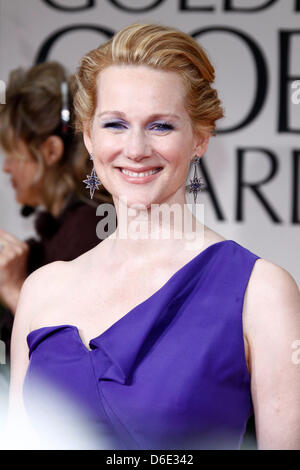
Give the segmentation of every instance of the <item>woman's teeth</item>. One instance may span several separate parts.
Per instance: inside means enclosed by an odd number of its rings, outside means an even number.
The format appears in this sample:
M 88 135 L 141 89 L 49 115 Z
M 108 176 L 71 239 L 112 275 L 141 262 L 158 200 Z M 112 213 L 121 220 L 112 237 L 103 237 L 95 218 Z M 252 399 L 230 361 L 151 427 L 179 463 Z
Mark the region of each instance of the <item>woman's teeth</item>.
M 163 168 L 159 168 L 151 170 L 144 172 L 136 172 L 130 171 L 126 169 L 121 168 L 121 172 L 129 176 L 136 177 L 142 177 L 140 178 L 154 174 L 160 171 Z

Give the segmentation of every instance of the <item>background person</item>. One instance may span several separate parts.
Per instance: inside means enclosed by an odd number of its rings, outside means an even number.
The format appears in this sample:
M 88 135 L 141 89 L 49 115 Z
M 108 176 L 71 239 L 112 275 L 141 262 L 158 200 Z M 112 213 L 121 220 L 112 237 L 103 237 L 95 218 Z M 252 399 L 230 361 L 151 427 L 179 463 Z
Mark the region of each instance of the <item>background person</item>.
M 82 135 L 74 132 L 74 120 L 73 97 L 76 90 L 76 82 L 74 76 L 69 76 L 63 66 L 55 61 L 37 65 L 26 70 L 19 68 L 11 72 L 7 86 L 6 97 L 6 104 L 0 105 L 0 143 L 5 154 L 2 170 L 10 176 L 10 181 L 15 191 L 16 199 L 23 207 L 21 213 L 25 216 L 36 210 L 35 225 L 37 236 L 23 241 L 0 227 L 0 339 L 6 342 L 7 359 L 9 363 L 10 340 L 13 319 L 22 285 L 27 276 L 39 267 L 57 260 L 71 260 L 95 246 L 101 241 L 96 234 L 96 226 L 100 219 L 96 214 L 97 205 L 102 202 L 113 202 L 110 196 L 102 187 L 93 200 L 82 181 L 90 171 L 91 166 L 89 157 L 83 144 Z

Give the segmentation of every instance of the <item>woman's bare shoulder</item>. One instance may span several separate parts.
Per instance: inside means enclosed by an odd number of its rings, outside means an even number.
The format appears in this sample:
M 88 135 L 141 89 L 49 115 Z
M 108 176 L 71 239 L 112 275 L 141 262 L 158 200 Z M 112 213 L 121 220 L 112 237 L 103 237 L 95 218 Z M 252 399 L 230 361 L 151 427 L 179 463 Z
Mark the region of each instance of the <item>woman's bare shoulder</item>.
M 47 284 L 47 289 L 52 285 L 56 284 L 56 282 L 60 280 L 64 273 L 68 268 L 70 261 L 54 261 L 43 266 L 37 269 L 30 274 L 26 279 L 23 285 L 22 290 L 28 291 L 37 289 L 36 294 L 38 296 L 45 293 L 44 290 Z
M 299 448 L 300 416 L 299 396 L 300 378 L 299 372 L 293 360 L 294 347 L 300 336 L 300 293 L 295 279 L 284 268 L 264 259 L 257 259 L 254 265 L 245 294 L 244 311 L 245 332 L 249 346 L 251 382 L 251 393 L 254 409 L 257 439 L 259 448 L 268 449 L 284 449 Z
M 295 280 L 289 272 L 282 267 L 264 258 L 258 258 L 254 264 L 245 294 L 243 314 L 244 329 L 244 333 L 251 350 L 252 363 L 255 354 L 273 354 L 273 347 L 276 348 L 276 340 L 282 335 L 286 334 L 286 338 L 292 339 L 295 332 L 300 329 L 300 294 L 299 289 Z
M 30 274 L 26 279 L 25 283 L 24 283 L 26 290 L 32 290 L 36 291 L 36 295 L 42 300 L 46 296 L 51 295 L 61 288 L 66 289 L 68 285 L 68 283 L 73 281 L 73 277 L 85 267 L 89 266 L 93 258 L 93 254 L 97 247 L 91 249 L 70 261 L 55 261 L 47 264 L 39 268 Z
M 55 261 L 41 267 L 30 274 L 26 279 L 21 289 L 20 298 L 17 310 L 21 310 L 19 316 L 25 316 L 30 329 L 34 325 L 39 324 L 43 317 L 45 320 L 49 314 L 50 319 L 58 306 L 61 312 L 61 304 L 66 298 L 70 299 L 74 293 L 74 286 L 80 285 L 81 281 L 87 276 L 93 261 L 93 255 L 95 248 L 93 248 L 73 260 L 67 261 Z
M 255 263 L 249 280 L 246 292 L 246 302 L 248 306 L 253 305 L 265 307 L 268 306 L 277 306 L 292 302 L 298 304 L 299 302 L 299 289 L 295 280 L 291 274 L 284 268 L 264 258 L 258 258 Z
M 49 297 L 57 294 L 57 288 L 60 284 L 60 281 L 64 278 L 64 274 L 66 271 L 68 262 L 59 261 L 55 261 L 39 268 L 34 271 L 27 277 L 22 286 L 17 309 L 16 316 L 25 315 L 28 317 L 34 314 L 35 310 L 40 309 L 42 303 L 46 302 Z M 30 317 L 26 319 L 30 322 Z

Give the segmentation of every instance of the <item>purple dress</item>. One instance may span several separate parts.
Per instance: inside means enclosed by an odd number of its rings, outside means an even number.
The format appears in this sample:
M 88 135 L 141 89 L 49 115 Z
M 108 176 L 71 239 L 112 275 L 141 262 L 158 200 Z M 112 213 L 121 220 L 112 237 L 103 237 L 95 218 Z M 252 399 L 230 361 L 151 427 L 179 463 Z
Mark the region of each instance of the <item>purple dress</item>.
M 27 338 L 30 361 L 23 387 L 24 404 L 32 421 L 50 448 L 107 449 L 239 449 L 249 417 L 253 412 L 250 390 L 250 378 L 246 363 L 243 338 L 242 313 L 245 290 L 255 262 L 259 257 L 232 240 L 224 240 L 208 247 L 180 269 L 156 292 L 121 318 L 100 335 L 90 341 L 90 350 L 83 344 L 76 326 L 64 325 L 43 327 L 30 332 Z

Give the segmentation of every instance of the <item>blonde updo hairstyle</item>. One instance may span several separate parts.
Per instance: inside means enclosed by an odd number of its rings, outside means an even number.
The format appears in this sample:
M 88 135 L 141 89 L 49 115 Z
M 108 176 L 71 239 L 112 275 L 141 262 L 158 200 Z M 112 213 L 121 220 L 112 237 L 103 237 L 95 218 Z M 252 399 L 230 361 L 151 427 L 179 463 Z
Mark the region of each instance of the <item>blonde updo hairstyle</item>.
M 202 47 L 188 35 L 176 29 L 160 25 L 146 24 L 133 24 L 123 29 L 107 42 L 99 47 L 91 51 L 82 58 L 76 75 L 78 87 L 74 102 L 77 117 L 76 126 L 79 131 L 90 128 L 95 112 L 97 101 L 97 77 L 100 72 L 111 65 L 141 65 L 151 67 L 155 69 L 176 72 L 182 77 L 186 92 L 186 109 L 191 119 L 194 132 L 203 136 L 216 135 L 216 120 L 223 117 L 223 110 L 216 91 L 211 85 L 215 79 L 214 69 Z
M 26 146 L 29 151 L 31 158 L 38 162 L 38 169 L 32 187 L 43 181 L 43 186 L 39 190 L 43 204 L 49 211 L 56 204 L 63 205 L 68 196 L 74 193 L 80 198 L 96 207 L 96 201 L 90 201 L 89 194 L 82 181 L 91 171 L 92 166 L 87 152 L 84 145 L 82 135 L 75 132 L 75 116 L 73 104 L 73 100 L 77 87 L 77 83 L 74 75 L 68 76 L 63 66 L 56 61 L 38 64 L 26 70 L 20 68 L 13 70 L 10 74 L 6 92 L 6 104 L 0 105 L 0 144 L 5 152 L 9 154 L 16 154 L 16 144 L 21 140 Z M 50 135 L 57 135 L 63 139 L 64 149 L 62 158 L 52 166 L 46 166 L 41 150 L 41 145 Z M 68 90 L 68 105 L 70 113 L 70 118 L 67 134 L 61 133 L 62 125 L 61 117 L 62 103 L 61 83 L 66 81 Z M 112 202 L 111 196 L 102 187 L 93 198 L 100 202 Z M 17 158 L 24 158 L 20 154 Z

